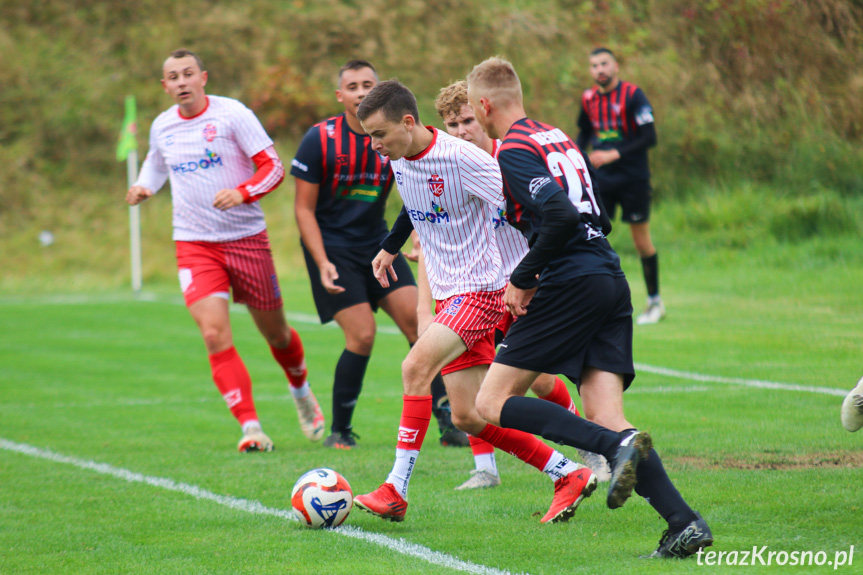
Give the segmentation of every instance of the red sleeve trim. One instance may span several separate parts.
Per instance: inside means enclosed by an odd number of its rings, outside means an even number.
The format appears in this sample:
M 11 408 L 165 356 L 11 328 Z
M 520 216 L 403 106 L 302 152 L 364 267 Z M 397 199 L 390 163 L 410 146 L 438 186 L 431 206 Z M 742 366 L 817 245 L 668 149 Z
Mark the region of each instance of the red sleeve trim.
M 244 199 L 244 203 L 249 203 L 257 201 L 278 187 L 284 179 L 284 167 L 273 146 L 266 149 L 251 157 L 258 169 L 253 176 L 237 187 Z

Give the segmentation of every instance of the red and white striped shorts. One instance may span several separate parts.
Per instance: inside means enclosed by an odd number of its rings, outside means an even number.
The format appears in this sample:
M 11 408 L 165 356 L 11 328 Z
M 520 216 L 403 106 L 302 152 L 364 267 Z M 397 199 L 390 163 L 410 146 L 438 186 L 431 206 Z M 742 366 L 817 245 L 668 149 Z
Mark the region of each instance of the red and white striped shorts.
M 228 242 L 198 242 L 176 241 L 176 253 L 181 287 L 187 307 L 209 296 L 229 298 L 229 291 L 233 291 L 233 301 L 260 310 L 273 310 L 282 308 L 282 299 L 266 230 L 256 235 Z
M 436 302 L 434 322 L 447 326 L 461 337 L 468 349 L 461 355 L 442 369 L 443 375 L 478 365 L 487 365 L 492 363 L 495 355 L 494 336 L 495 328 L 505 313 L 503 298 L 504 289 L 493 292 L 475 292 L 453 296 L 445 300 Z

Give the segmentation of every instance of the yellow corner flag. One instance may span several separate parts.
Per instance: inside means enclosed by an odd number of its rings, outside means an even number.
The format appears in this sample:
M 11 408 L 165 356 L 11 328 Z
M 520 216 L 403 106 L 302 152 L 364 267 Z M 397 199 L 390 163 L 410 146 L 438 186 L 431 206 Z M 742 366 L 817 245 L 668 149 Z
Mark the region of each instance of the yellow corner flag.
M 137 150 L 136 130 L 136 102 L 134 96 L 130 95 L 125 98 L 125 114 L 116 152 L 117 161 L 120 162 L 126 160 L 130 151 Z

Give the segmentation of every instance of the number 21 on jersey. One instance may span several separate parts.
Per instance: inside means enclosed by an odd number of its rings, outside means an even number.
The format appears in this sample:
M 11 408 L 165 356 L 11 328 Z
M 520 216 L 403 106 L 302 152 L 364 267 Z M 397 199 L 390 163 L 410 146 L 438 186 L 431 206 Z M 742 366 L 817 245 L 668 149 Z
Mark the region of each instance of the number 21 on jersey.
M 595 196 L 587 165 L 581 153 L 577 149 L 571 148 L 564 153 L 555 151 L 548 154 L 547 158 L 548 168 L 553 176 L 557 177 L 564 176 L 568 191 L 568 196 L 570 200 L 580 213 L 600 215 L 600 209 Z

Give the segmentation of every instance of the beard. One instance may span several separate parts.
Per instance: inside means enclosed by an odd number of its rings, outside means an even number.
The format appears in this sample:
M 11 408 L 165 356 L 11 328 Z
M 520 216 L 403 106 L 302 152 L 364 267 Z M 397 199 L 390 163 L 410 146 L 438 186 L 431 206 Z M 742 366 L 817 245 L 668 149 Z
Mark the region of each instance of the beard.
M 613 81 L 613 77 L 602 74 L 596 79 L 596 83 L 603 88 L 607 88 Z

